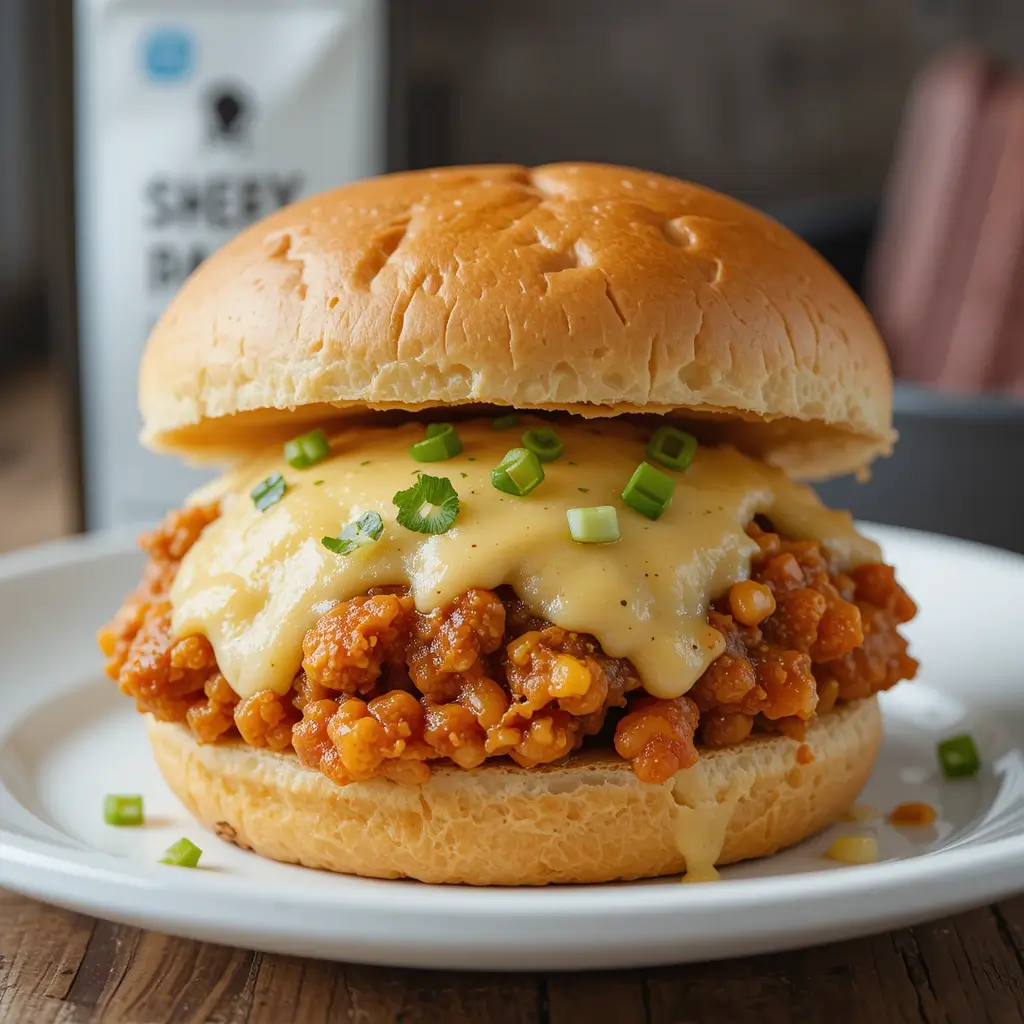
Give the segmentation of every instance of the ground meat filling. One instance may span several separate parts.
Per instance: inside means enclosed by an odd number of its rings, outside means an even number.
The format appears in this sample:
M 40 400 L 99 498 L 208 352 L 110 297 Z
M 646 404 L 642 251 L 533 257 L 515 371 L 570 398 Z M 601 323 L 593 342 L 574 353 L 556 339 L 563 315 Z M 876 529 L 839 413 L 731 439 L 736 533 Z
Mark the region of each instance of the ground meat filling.
M 896 627 L 912 618 L 917 609 L 885 564 L 869 564 L 845 573 L 834 570 L 819 543 L 783 541 L 766 523 L 752 523 L 748 531 L 759 547 L 748 579 L 736 584 L 710 610 L 707 621 L 725 636 L 725 648 L 686 696 L 666 701 L 646 694 L 630 661 L 607 657 L 594 637 L 560 628 L 534 616 L 509 588 L 468 590 L 445 609 L 422 615 L 402 588 L 382 587 L 334 606 L 304 636 L 302 667 L 287 695 L 264 690 L 241 700 L 219 672 L 211 645 L 200 635 L 178 639 L 172 634 L 169 589 L 182 558 L 219 509 L 208 504 L 177 510 L 140 542 L 149 555 L 142 582 L 99 636 L 108 675 L 145 710 L 162 720 L 185 722 L 201 743 L 231 737 L 277 752 L 293 748 L 301 761 L 340 784 L 381 776 L 407 783 L 429 778 L 429 761 L 446 760 L 468 770 L 503 755 L 525 768 L 556 761 L 585 744 L 614 748 L 644 782 L 661 783 L 698 760 L 697 746 L 718 747 L 740 743 L 754 731 L 772 730 L 802 741 L 807 721 L 842 701 L 863 698 L 914 676 L 917 667 Z

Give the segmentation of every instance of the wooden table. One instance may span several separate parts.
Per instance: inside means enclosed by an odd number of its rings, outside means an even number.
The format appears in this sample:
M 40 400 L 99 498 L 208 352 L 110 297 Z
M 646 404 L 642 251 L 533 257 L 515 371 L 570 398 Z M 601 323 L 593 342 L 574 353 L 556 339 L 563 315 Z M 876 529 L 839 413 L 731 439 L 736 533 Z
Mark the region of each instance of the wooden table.
M 60 910 L 0 890 L 0 1023 L 51 1024 L 62 1022 L 269 1024 L 308 1022 L 483 1024 L 644 1024 L 801 1024 L 867 1021 L 876 1024 L 1021 1024 L 1024 1020 L 1024 897 L 896 933 L 812 949 L 713 964 L 593 974 L 509 975 L 408 971 L 344 965 L 249 952 L 169 937 Z M 54 396 L 44 376 L 36 374 L 0 389 L 0 548 L 11 548 L 61 533 L 70 519 Z

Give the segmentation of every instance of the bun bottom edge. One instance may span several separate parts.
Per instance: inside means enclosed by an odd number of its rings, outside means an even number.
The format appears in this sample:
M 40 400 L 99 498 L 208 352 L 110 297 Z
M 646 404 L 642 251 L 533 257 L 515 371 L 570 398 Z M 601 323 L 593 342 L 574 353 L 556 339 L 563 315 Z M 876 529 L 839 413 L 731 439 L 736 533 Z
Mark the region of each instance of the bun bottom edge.
M 809 724 L 804 741 L 814 760 L 797 759 L 801 742 L 776 735 L 760 735 L 732 748 L 703 751 L 699 763 L 663 785 L 641 784 L 628 765 L 612 753 L 584 753 L 562 763 L 529 769 L 494 762 L 469 771 L 437 766 L 424 786 L 400 785 L 381 778 L 339 787 L 318 772 L 302 766 L 294 755 L 255 749 L 238 742 L 200 746 L 184 726 L 148 718 L 149 737 L 159 769 L 171 789 L 201 823 L 225 840 L 275 860 L 361 876 L 482 885 L 530 885 L 607 882 L 682 873 L 689 863 L 693 871 L 771 854 L 796 843 L 834 822 L 854 801 L 869 777 L 882 738 L 881 718 L 876 698 L 843 705 Z

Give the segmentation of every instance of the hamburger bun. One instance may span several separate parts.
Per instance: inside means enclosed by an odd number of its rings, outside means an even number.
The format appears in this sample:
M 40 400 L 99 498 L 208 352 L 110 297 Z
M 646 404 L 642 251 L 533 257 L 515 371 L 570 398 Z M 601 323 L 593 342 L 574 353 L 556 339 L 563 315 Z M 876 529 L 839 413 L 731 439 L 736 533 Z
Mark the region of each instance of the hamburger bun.
M 848 286 L 813 250 L 770 218 L 716 192 L 651 173 L 600 165 L 470 167 L 392 175 L 346 186 L 287 207 L 232 240 L 194 272 L 154 329 L 143 357 L 139 389 L 146 444 L 197 461 L 222 458 L 243 463 L 193 500 L 193 519 L 216 504 L 216 516 L 150 574 L 172 573 L 173 642 L 200 635 L 215 655 L 186 714 L 204 712 L 199 688 L 218 676 L 240 701 L 231 713 L 241 739 L 200 744 L 183 723 L 148 720 L 159 770 L 185 805 L 216 834 L 272 859 L 372 877 L 493 886 L 602 882 L 679 873 L 700 881 L 722 864 L 771 854 L 826 827 L 853 802 L 871 771 L 882 733 L 876 700 L 842 703 L 807 723 L 805 741 L 756 730 L 737 745 L 703 750 L 692 768 L 696 703 L 684 746 L 684 694 L 727 648 L 708 611 L 751 571 L 757 514 L 788 540 L 822 545 L 839 573 L 878 562 L 878 550 L 789 476 L 821 477 L 862 468 L 891 447 L 892 380 L 885 350 L 867 312 Z M 380 640 L 389 674 L 348 677 L 341 669 L 367 669 L 379 626 L 328 623 L 307 666 L 306 641 L 337 606 L 362 601 L 380 585 L 406 587 L 417 614 L 447 616 L 470 590 L 510 587 L 539 625 L 591 637 L 602 653 L 627 663 L 656 706 L 627 701 L 604 680 L 598 707 L 570 713 L 571 701 L 599 677 L 576 672 L 531 707 L 491 638 L 510 649 L 528 636 L 520 630 L 450 643 L 438 657 L 461 689 L 438 689 Z M 500 410 L 550 413 L 573 457 L 551 465 L 542 500 L 519 506 L 544 474 L 520 484 L 500 478 L 510 439 L 487 420 Z M 448 452 L 448 519 L 427 529 L 410 514 L 443 501 L 411 485 L 424 419 L 455 421 L 467 445 Z M 395 783 L 378 772 L 386 729 L 373 725 L 344 752 L 348 715 L 369 714 L 396 666 L 422 690 L 400 694 L 414 709 L 396 724 L 386 756 L 431 759 Z M 677 461 L 679 497 L 636 464 L 664 416 L 684 422 L 700 449 Z M 442 723 L 418 735 L 424 706 L 464 700 L 480 664 L 500 693 L 496 715 L 473 714 L 464 734 Z M 569 531 L 578 505 L 599 500 L 602 508 L 626 505 L 615 548 Z M 266 750 L 267 733 L 242 728 L 259 707 L 289 730 L 289 700 L 304 719 L 274 744 L 293 742 L 305 758 Z M 813 715 L 816 699 L 810 654 L 804 654 L 804 704 L 757 704 L 744 718 Z M 279 446 L 314 426 L 325 430 L 317 478 Z M 634 756 L 596 745 L 623 723 L 644 741 Z M 575 664 L 568 656 L 536 670 L 545 687 Z M 366 530 L 359 556 L 339 542 L 373 512 Z M 573 419 L 651 416 L 642 429 Z M 332 696 L 295 702 L 303 679 Z M 142 621 L 132 600 L 120 624 Z M 573 719 L 557 729 L 541 712 Z M 172 523 L 170 549 L 186 534 Z M 141 711 L 153 694 L 135 689 Z M 147 647 L 147 665 L 165 666 Z
M 455 405 L 555 410 L 590 416 L 671 412 L 705 423 L 703 437 L 731 442 L 796 476 L 821 477 L 860 468 L 891 448 L 891 374 L 883 345 L 865 309 L 849 287 L 811 248 L 765 215 L 713 191 L 655 174 L 611 166 L 564 164 L 543 167 L 485 166 L 407 173 L 363 181 L 298 202 L 248 229 L 201 265 L 176 296 L 152 333 L 142 363 L 140 390 L 144 440 L 155 449 L 176 451 L 194 460 L 228 456 L 332 416 Z
M 605 882 L 678 873 L 687 869 L 696 880 L 709 876 L 709 867 L 767 855 L 805 839 L 837 819 L 855 799 L 869 776 L 881 739 L 881 719 L 875 698 L 840 706 L 809 724 L 804 742 L 814 757 L 809 764 L 797 755 L 802 743 L 780 736 L 758 735 L 735 747 L 703 751 L 697 764 L 662 786 L 639 783 L 628 763 L 610 753 L 578 754 L 563 762 L 526 770 L 502 761 L 467 770 L 437 766 L 423 786 L 405 786 L 381 779 L 338 786 L 316 771 L 303 767 L 294 755 L 255 749 L 238 742 L 199 745 L 184 726 L 148 719 L 149 735 L 160 770 L 173 791 L 207 828 L 242 847 L 276 860 L 371 877 L 485 885 L 528 885 Z

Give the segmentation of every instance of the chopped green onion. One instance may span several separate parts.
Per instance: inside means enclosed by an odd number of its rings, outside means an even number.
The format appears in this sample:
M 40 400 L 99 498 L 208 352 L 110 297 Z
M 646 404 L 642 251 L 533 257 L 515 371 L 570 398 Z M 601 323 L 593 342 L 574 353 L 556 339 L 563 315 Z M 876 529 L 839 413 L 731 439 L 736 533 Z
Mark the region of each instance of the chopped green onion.
M 964 734 L 943 741 L 938 744 L 938 757 L 943 774 L 947 778 L 968 778 L 976 775 L 980 769 L 981 764 L 975 743 L 970 735 Z
M 514 413 L 510 413 L 499 417 L 493 420 L 491 425 L 493 430 L 505 430 L 519 425 L 519 419 L 518 415 Z
M 535 453 L 525 448 L 515 448 L 507 452 L 501 462 L 491 471 L 491 480 L 494 487 L 502 492 L 518 496 L 526 496 L 544 480 L 544 472 L 540 461 Z
M 122 827 L 139 825 L 143 823 L 143 799 L 141 795 L 107 795 L 104 800 L 104 821 L 109 825 Z
M 657 520 L 663 514 L 670 504 L 675 487 L 674 479 L 645 462 L 641 461 L 621 495 L 623 502 L 630 508 L 651 520 Z
M 383 521 L 378 512 L 372 510 L 365 513 L 356 521 L 349 524 L 341 531 L 338 537 L 323 537 L 321 542 L 324 547 L 338 555 L 348 555 L 357 549 L 377 541 L 383 533 Z
M 523 446 L 534 453 L 541 462 L 551 462 L 558 458 L 564 450 L 564 445 L 554 430 L 547 427 L 540 427 L 526 431 L 522 437 Z
M 396 493 L 392 500 L 398 508 L 397 520 L 400 525 L 412 531 L 427 534 L 438 534 L 446 532 L 454 523 L 459 513 L 459 497 L 449 479 L 442 477 L 435 477 L 423 474 L 412 487 Z
M 306 469 L 323 460 L 330 453 L 330 446 L 322 429 L 317 429 L 296 437 L 286 442 L 284 446 L 284 456 L 289 465 L 297 469 Z
M 201 849 L 186 838 L 182 838 L 165 850 L 164 856 L 159 859 L 159 863 L 183 867 L 192 868 L 197 866 L 202 853 Z
M 278 473 L 273 473 L 260 482 L 250 493 L 254 505 L 258 511 L 263 512 L 277 503 L 282 499 L 287 489 L 287 485 L 282 475 Z
M 645 450 L 648 457 L 671 470 L 682 471 L 688 468 L 692 462 L 698 446 L 697 439 L 690 434 L 670 425 L 664 425 L 657 429 L 648 442 Z
M 463 448 L 459 437 L 453 425 L 449 423 L 442 424 L 431 424 L 427 426 L 427 435 L 425 439 L 410 446 L 409 452 L 412 458 L 420 462 L 434 462 L 446 460 L 462 452 Z
M 573 508 L 566 511 L 570 535 L 576 543 L 609 543 L 620 539 L 619 527 L 615 508 L 611 506 L 599 506 L 595 507 Z

